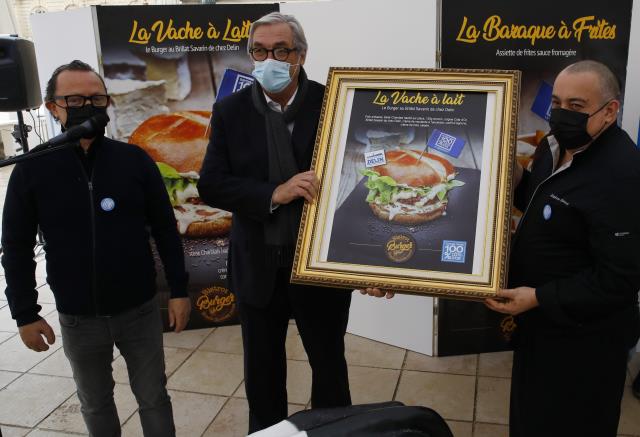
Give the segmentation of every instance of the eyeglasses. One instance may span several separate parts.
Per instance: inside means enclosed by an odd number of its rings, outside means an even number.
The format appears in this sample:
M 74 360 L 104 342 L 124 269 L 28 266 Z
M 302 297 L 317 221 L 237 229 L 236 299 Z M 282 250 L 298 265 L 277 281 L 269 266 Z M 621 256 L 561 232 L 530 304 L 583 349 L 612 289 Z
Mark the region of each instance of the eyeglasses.
M 77 108 L 84 106 L 86 101 L 89 100 L 92 106 L 96 108 L 103 108 L 107 106 L 110 100 L 110 95 L 101 95 L 96 95 L 88 96 L 78 95 L 54 96 L 54 100 L 65 99 L 66 107 Z
M 291 52 L 297 51 L 297 48 L 292 48 L 280 47 L 272 49 L 261 48 L 253 48 L 249 50 L 252 58 L 256 61 L 263 61 L 267 59 L 270 52 L 274 56 L 272 57 L 279 61 L 285 61 L 289 56 Z

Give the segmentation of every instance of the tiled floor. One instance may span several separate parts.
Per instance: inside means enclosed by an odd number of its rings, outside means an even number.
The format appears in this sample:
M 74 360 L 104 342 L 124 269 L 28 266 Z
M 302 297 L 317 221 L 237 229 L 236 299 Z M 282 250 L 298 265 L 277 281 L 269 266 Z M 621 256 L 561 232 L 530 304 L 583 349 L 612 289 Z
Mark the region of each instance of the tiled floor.
M 510 382 L 511 352 L 436 358 L 430 357 L 348 334 L 346 340 L 352 395 L 354 403 L 365 403 L 395 399 L 413 405 L 425 405 L 439 412 L 447 421 L 456 437 L 507 437 L 508 397 Z M 7 307 L 4 294 L 0 292 L 0 427 L 3 437 L 15 436 L 46 437 L 81 435 L 86 432 L 80 413 L 80 408 L 69 366 L 61 348 L 61 340 L 53 298 L 44 280 L 43 261 L 39 256 L 38 271 L 39 291 L 45 317 L 54 328 L 58 337 L 49 351 L 41 353 L 29 351 L 23 346 Z M 240 327 L 232 326 L 164 334 L 169 392 L 173 401 L 178 436 L 244 436 L 247 428 L 247 405 L 244 396 Z M 290 413 L 306 408 L 310 399 L 310 369 L 295 325 L 291 325 L 287 341 Z M 124 361 L 115 350 L 114 357 L 115 398 L 123 429 L 123 436 L 141 436 L 136 402 L 129 388 Z M 631 396 L 631 376 L 640 371 L 640 354 L 635 354 L 629 365 L 629 375 L 622 405 L 622 415 L 619 428 L 620 435 L 640 437 L 640 401 Z M 4 193 L 8 172 L 0 170 L 0 193 Z M 0 287 L 4 290 L 4 277 L 0 270 Z

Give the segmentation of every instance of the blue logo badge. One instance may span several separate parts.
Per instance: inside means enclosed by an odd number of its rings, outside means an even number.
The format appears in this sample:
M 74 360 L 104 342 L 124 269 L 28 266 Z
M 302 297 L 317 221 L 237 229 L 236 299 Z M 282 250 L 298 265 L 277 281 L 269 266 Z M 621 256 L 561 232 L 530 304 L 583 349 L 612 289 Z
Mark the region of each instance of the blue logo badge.
M 216 102 L 227 96 L 246 87 L 251 85 L 255 80 L 253 76 L 231 69 L 226 69 L 223 76 L 216 98 Z
M 434 129 L 427 142 L 427 146 L 435 149 L 439 151 L 455 158 L 459 157 L 465 145 L 465 140 L 462 139 L 436 129 Z
M 463 263 L 465 262 L 466 248 L 467 241 L 443 240 L 442 252 L 441 259 L 442 262 Z
M 549 84 L 543 81 L 541 83 L 531 108 L 531 111 L 545 120 L 548 121 L 550 117 L 552 94 L 553 87 Z
M 546 204 L 543 209 L 543 216 L 545 220 L 549 220 L 551 217 L 552 213 L 552 209 L 550 205 L 548 204 Z
M 103 210 L 108 212 L 113 210 L 115 206 L 115 201 L 111 198 L 105 198 L 101 200 L 100 205 Z

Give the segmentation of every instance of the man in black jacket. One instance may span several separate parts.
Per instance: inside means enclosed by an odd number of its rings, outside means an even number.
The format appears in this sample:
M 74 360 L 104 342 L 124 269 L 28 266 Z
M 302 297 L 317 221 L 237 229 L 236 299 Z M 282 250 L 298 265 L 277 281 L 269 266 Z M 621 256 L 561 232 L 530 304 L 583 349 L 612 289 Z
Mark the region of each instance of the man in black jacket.
M 112 356 L 115 343 L 127 363 L 132 390 L 138 400 L 141 425 L 146 436 L 175 436 L 170 399 L 166 390 L 161 319 L 155 296 L 155 268 L 149 240 L 150 229 L 164 265 L 171 292 L 169 303 L 169 322 L 179 333 L 187 323 L 190 305 L 186 292 L 187 279 L 182 248 L 169 198 L 157 168 L 148 155 L 138 147 L 112 140 L 98 134 L 66 149 L 16 165 L 11 175 L 4 207 L 2 231 L 3 263 L 7 284 L 6 294 L 13 318 L 17 321 L 21 338 L 27 347 L 36 351 L 47 350 L 55 339 L 51 326 L 38 315 L 41 308 L 37 303 L 34 254 L 35 236 L 39 225 L 44 237 L 47 267 L 47 280 L 54 294 L 60 320 L 64 351 L 71 364 L 84 419 L 91 436 L 120 436 L 120 424 L 113 399 Z M 66 130 L 98 114 L 105 113 L 109 100 L 102 78 L 88 65 L 78 60 L 56 69 L 47 86 L 45 101 L 48 109 Z
M 615 437 L 617 431 L 629 349 L 637 342 L 640 331 L 637 297 L 640 286 L 640 206 L 637 201 L 640 190 L 640 153 L 628 135 L 616 125 L 620 90 L 616 77 L 605 65 L 592 61 L 581 61 L 566 68 L 558 75 L 554 85 L 550 121 L 551 134 L 538 148 L 531 171 L 516 170 L 516 205 L 524 214 L 512 242 L 508 289 L 498 293 L 503 300 L 489 299 L 486 304 L 495 311 L 517 315 L 511 392 L 510 437 L 569 436 Z
M 351 296 L 349 291 L 289 284 L 298 227 L 304 200 L 312 202 L 318 190 L 318 181 L 313 171 L 309 171 L 324 92 L 324 86 L 307 79 L 303 67 L 308 47 L 302 29 L 295 17 L 273 13 L 254 22 L 250 30 L 249 52 L 255 63 L 254 75 L 258 82 L 214 104 L 211 137 L 200 175 L 198 189 L 202 199 L 208 204 L 233 212 L 229 257 L 230 289 L 238 299 L 243 338 L 245 369 L 245 385 L 250 412 L 249 431 L 254 432 L 287 418 L 286 369 L 285 341 L 289 317 L 294 316 L 312 369 L 312 407 L 330 407 L 350 405 L 350 398 L 344 342 Z

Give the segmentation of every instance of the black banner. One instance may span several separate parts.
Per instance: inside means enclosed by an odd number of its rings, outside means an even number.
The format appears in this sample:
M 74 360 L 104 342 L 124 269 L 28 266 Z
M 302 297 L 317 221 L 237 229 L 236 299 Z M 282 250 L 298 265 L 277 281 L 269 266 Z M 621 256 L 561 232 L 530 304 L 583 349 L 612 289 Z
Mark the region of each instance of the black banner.
M 606 64 L 619 79 L 622 88 L 625 84 L 631 21 L 632 0 L 621 0 L 614 3 L 591 0 L 564 2 L 553 0 L 539 0 L 533 3 L 514 2 L 507 0 L 492 0 L 486 3 L 469 0 L 447 0 L 442 2 L 441 66 L 445 68 L 467 68 L 516 69 L 522 71 L 517 150 L 517 159 L 526 167 L 529 163 L 539 141 L 547 132 L 553 82 L 558 73 L 567 66 L 581 60 L 595 60 Z M 508 348 L 508 340 L 514 328 L 513 318 L 490 311 L 481 304 L 441 299 L 439 305 L 438 355 L 446 355 L 494 351 Z M 514 211 L 513 228 L 517 223 L 519 213 Z

